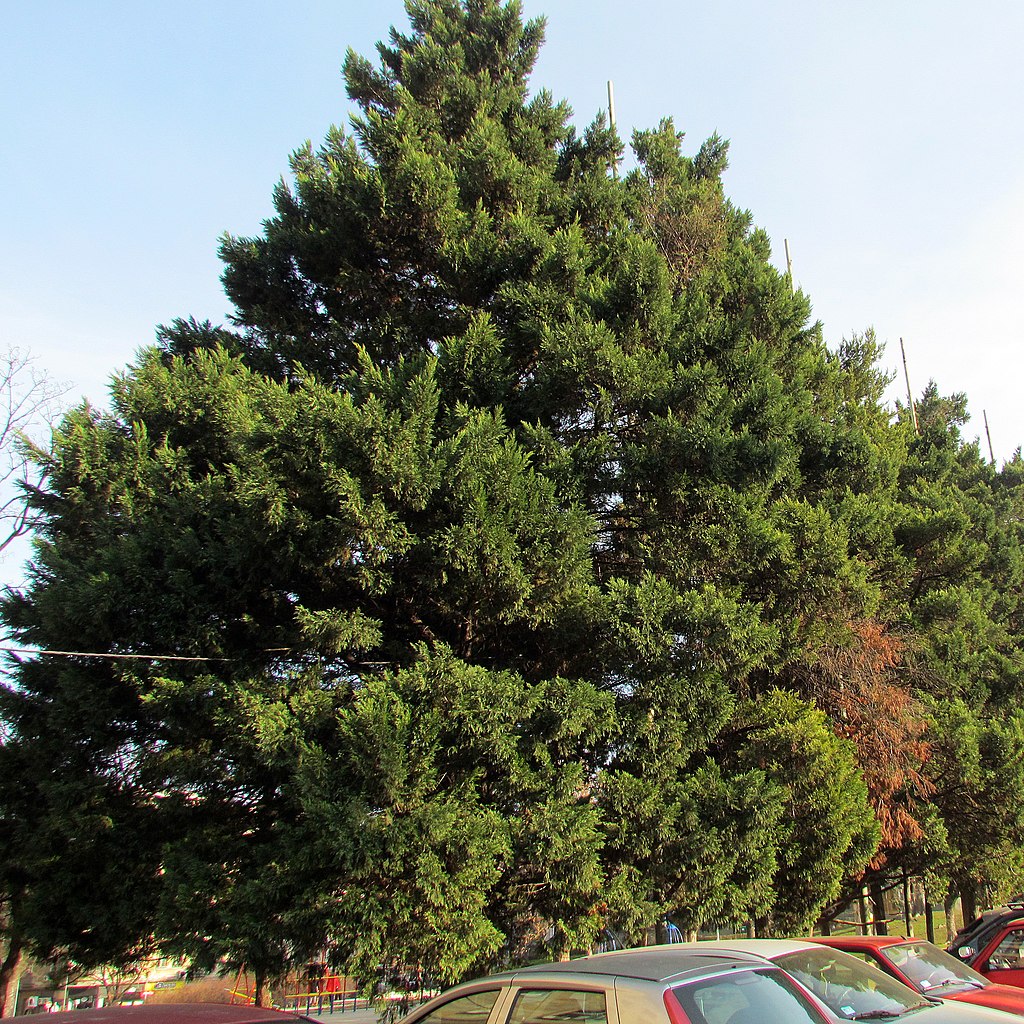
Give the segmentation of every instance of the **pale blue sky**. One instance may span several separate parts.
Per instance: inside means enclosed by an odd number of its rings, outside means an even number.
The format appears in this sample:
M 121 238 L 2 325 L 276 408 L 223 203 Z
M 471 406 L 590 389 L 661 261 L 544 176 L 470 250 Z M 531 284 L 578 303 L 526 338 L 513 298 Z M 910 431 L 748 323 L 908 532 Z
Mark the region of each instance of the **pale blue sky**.
M 533 82 L 570 101 L 582 127 L 606 104 L 606 81 L 613 80 L 620 133 L 673 116 L 693 152 L 713 130 L 732 141 L 726 191 L 770 233 L 778 266 L 788 237 L 797 281 L 807 290 L 830 343 L 872 324 L 888 347 L 886 362 L 895 371 L 904 337 L 915 392 L 934 377 L 943 391 L 967 391 L 974 418 L 967 433 L 982 435 L 985 409 L 999 460 L 1024 442 L 1024 405 L 1018 397 L 1022 333 L 1018 283 L 1024 274 L 1024 143 L 1019 107 L 1024 88 L 1024 5 L 1015 0 L 864 0 L 860 2 L 719 0 L 713 3 L 523 0 L 527 16 L 548 15 L 547 40 Z M 96 403 L 105 402 L 107 380 L 153 338 L 154 325 L 184 314 L 221 321 L 226 310 L 215 251 L 219 233 L 254 234 L 271 210 L 270 193 L 292 150 L 346 119 L 349 108 L 339 70 L 347 46 L 370 56 L 391 25 L 408 27 L 401 2 L 340 0 L 35 0 L 5 5 L 0 52 L 0 184 L 4 205 L 0 274 L 0 342 L 31 350 L 42 366 Z

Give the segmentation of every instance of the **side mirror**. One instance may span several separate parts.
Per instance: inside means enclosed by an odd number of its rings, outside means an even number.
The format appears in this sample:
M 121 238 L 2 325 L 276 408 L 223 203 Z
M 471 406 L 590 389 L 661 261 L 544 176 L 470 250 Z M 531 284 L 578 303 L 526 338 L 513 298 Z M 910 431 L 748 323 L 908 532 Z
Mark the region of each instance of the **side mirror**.
M 966 960 L 975 955 L 975 950 L 971 945 L 966 945 L 958 948 L 956 952 L 961 959 Z

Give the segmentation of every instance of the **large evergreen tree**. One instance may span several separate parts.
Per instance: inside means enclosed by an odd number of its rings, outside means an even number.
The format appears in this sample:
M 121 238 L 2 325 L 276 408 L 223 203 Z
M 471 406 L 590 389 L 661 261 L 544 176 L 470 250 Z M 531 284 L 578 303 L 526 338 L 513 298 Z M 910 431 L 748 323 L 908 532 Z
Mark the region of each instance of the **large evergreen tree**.
M 498 0 L 409 0 L 409 34 L 394 31 L 374 61 L 349 53 L 344 74 L 359 116 L 296 154 L 260 237 L 223 239 L 224 283 L 236 311 L 228 327 L 178 320 L 113 383 L 111 411 L 74 410 L 38 457 L 48 476 L 30 498 L 41 525 L 30 586 L 5 600 L 3 617 L 27 645 L 86 654 L 27 658 L 0 704 L 11 731 L 4 754 L 32 765 L 32 800 L 0 803 L 1 812 L 42 838 L 16 880 L 23 906 L 41 905 L 68 833 L 87 832 L 97 858 L 113 843 L 135 843 L 141 915 L 123 920 L 122 953 L 153 937 L 206 963 L 246 964 L 259 985 L 324 949 L 368 978 L 394 962 L 418 963 L 447 980 L 547 941 L 554 953 L 587 946 L 607 924 L 637 937 L 666 914 L 689 930 L 711 920 L 751 917 L 774 929 L 807 925 L 867 863 L 881 834 L 890 860 L 917 835 L 920 799 L 942 782 L 923 768 L 932 748 L 962 761 L 983 748 L 1010 760 L 1019 742 L 1015 718 L 980 736 L 947 709 L 929 709 L 924 679 L 939 666 L 969 706 L 973 679 L 992 706 L 1019 707 L 1017 486 L 942 441 L 888 421 L 873 335 L 827 350 L 805 297 L 771 266 L 769 239 L 723 195 L 727 145 L 712 137 L 691 157 L 671 120 L 633 136 L 634 170 L 612 173 L 623 147 L 601 117 L 578 133 L 565 105 L 527 87 L 544 28 Z M 79 905 L 55 933 L 26 909 L 19 925 L 38 950 L 73 950 L 81 961 L 114 955 Z M 946 812 L 950 856 L 979 833 Z M 1000 849 L 1021 827 L 1008 820 L 985 841 Z

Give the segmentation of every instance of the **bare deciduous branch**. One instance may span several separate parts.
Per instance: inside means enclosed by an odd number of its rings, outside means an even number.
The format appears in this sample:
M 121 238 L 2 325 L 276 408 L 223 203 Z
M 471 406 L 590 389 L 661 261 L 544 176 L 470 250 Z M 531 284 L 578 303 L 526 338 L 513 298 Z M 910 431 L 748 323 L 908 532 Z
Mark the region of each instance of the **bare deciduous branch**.
M 50 428 L 62 409 L 61 401 L 69 387 L 58 382 L 38 368 L 32 355 L 12 346 L 0 352 L 0 552 L 33 528 L 33 516 L 25 501 L 25 487 L 39 484 L 41 475 L 39 468 L 28 455 L 33 432 Z

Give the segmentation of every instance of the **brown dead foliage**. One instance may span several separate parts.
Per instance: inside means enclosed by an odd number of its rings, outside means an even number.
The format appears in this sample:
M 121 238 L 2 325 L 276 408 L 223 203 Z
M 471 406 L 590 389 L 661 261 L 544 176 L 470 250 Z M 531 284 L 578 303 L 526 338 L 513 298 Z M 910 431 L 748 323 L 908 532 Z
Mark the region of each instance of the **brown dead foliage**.
M 923 770 L 930 756 L 930 747 L 925 735 L 927 727 L 922 707 L 909 690 L 905 668 L 906 644 L 875 621 L 865 620 L 851 624 L 851 644 L 822 651 L 815 664 L 806 669 L 808 694 L 832 718 L 836 732 L 854 742 L 862 772 L 882 833 L 882 851 L 898 849 L 922 839 L 923 831 L 912 807 L 916 800 L 928 797 L 935 789 Z

